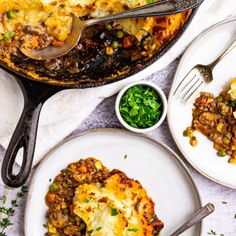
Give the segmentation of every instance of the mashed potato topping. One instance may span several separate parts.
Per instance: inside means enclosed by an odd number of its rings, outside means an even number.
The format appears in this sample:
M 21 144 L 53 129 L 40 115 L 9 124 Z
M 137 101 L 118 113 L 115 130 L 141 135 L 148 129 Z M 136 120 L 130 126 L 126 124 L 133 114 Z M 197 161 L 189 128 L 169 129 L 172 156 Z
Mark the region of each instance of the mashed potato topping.
M 89 236 L 158 236 L 164 225 L 158 218 L 154 210 L 154 203 L 140 183 L 127 177 L 124 173 L 118 170 L 109 171 L 100 161 L 93 158 L 89 158 L 73 163 L 69 164 L 67 168 L 63 170 L 53 181 L 46 196 L 46 203 L 49 208 L 47 215 L 48 219 L 47 227 L 48 231 L 44 236 Z
M 103 186 L 99 183 L 85 184 L 79 186 L 76 190 L 74 200 L 75 207 L 74 209 L 74 213 L 84 220 L 87 226 L 87 230 L 93 232 L 92 235 L 107 236 L 125 236 L 134 235 L 154 235 L 154 226 L 148 222 L 154 220 L 152 213 L 153 202 L 148 196 L 144 188 L 136 181 L 129 179 L 123 172 L 119 172 L 105 180 Z
M 79 17 L 86 17 L 88 16 L 94 18 L 120 12 L 132 8 L 147 4 L 146 0 L 131 0 L 127 1 L 123 0 L 114 0 L 110 1 L 104 0 L 18 0 L 20 1 L 12 0 L 3 0 L 3 3 L 0 3 L 0 12 L 5 12 L 14 10 L 16 17 L 14 19 L 9 19 L 8 22 L 0 27 L 0 33 L 4 33 L 14 29 L 19 23 L 35 27 L 43 23 L 47 28 L 48 32 L 57 39 L 63 41 L 67 37 L 71 27 L 71 13 Z M 129 20 L 118 21 L 128 33 L 137 34 L 141 34 L 140 30 L 149 30 L 152 23 L 152 18 L 148 18 L 135 21 L 130 24 Z
M 39 61 L 32 60 L 22 53 L 22 49 L 27 50 L 45 48 L 50 46 L 61 47 L 70 33 L 72 24 L 73 15 L 83 20 L 87 20 L 104 16 L 128 10 L 152 2 L 149 0 L 0 0 L 0 61 L 12 68 L 35 79 L 58 84 L 66 83 L 75 84 L 87 82 L 98 83 L 114 79 L 125 75 L 132 71 L 139 71 L 152 58 L 166 48 L 185 24 L 191 14 L 191 10 L 183 13 L 160 17 L 150 17 L 139 19 L 129 19 L 103 23 L 88 27 L 84 30 L 81 38 L 77 46 L 69 53 L 61 57 L 49 61 L 45 60 Z

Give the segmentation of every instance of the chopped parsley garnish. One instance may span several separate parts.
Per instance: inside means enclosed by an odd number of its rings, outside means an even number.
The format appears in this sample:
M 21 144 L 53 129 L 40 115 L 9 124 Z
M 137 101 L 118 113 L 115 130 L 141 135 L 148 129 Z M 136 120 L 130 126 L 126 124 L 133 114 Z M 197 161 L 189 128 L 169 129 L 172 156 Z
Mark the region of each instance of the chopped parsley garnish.
M 212 230 L 208 232 L 208 235 L 217 235 L 215 231 Z
M 84 203 L 89 203 L 89 200 L 86 198 L 84 198 Z
M 135 205 L 135 209 L 138 210 L 140 206 L 140 203 L 138 203 Z
M 94 230 L 90 230 L 89 229 L 88 234 L 92 234 Z
M 49 226 L 47 224 L 43 224 L 43 227 L 46 228 Z
M 129 228 L 128 231 L 131 232 L 138 232 L 138 229 L 136 228 Z
M 96 228 L 96 231 L 99 231 L 103 228 L 100 226 Z
M 64 188 L 68 188 L 68 184 L 65 182 L 63 182 L 63 186 Z
M 149 219 L 148 222 L 151 223 L 154 221 L 154 217 L 153 217 Z
M 111 216 L 115 216 L 119 214 L 118 213 L 117 209 L 113 208 L 111 210 Z
M 160 98 L 155 90 L 149 86 L 140 85 L 136 85 L 128 89 L 121 99 L 119 107 L 120 113 L 125 122 L 131 126 L 135 128 L 140 128 L 140 129 L 152 127 L 154 125 L 155 125 L 160 118 L 162 113 L 162 103 Z

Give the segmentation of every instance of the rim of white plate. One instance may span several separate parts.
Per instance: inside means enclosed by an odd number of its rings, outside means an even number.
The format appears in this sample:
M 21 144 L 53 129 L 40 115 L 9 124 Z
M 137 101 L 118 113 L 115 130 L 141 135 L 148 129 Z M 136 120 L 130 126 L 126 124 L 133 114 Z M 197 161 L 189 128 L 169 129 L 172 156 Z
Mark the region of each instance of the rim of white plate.
M 74 139 L 85 135 L 89 135 L 90 133 L 103 132 L 117 132 L 130 134 L 135 135 L 130 131 L 118 128 L 97 128 L 99 129 L 88 130 L 83 132 L 79 132 L 71 135 L 72 136 L 67 137 L 64 139 L 57 145 L 48 152 L 38 166 L 33 176 L 29 186 L 29 190 L 26 202 L 26 205 L 24 215 L 24 232 L 26 232 L 27 224 L 26 225 L 27 212 L 29 208 L 29 204 L 32 196 L 32 191 L 35 180 L 38 173 L 43 166 L 44 162 L 58 149 L 63 145 L 70 141 Z M 189 170 L 184 162 L 169 146 L 162 142 L 147 134 L 135 134 L 137 136 L 145 138 L 152 141 L 161 146 L 177 160 L 184 170 L 189 178 L 189 179 L 191 183 L 194 188 L 197 195 L 198 204 L 203 207 L 201 196 L 199 192 L 198 188 L 194 181 L 192 176 Z M 203 221 L 199 222 L 200 231 L 200 235 L 202 235 L 202 222 Z
M 213 25 L 205 30 L 192 42 L 184 53 L 179 63 L 176 71 L 175 74 L 168 97 L 168 107 L 170 107 L 171 101 L 173 98 L 173 93 L 175 80 L 176 76 L 179 72 L 180 71 L 180 67 L 182 67 L 183 63 L 184 59 L 185 61 L 186 56 L 193 46 L 203 37 L 209 32 L 220 26 L 221 26 L 230 22 L 236 21 L 236 17 L 229 19 L 221 21 Z M 168 124 L 170 131 L 175 143 L 185 159 L 197 172 L 206 178 L 214 182 L 215 183 L 228 188 L 236 190 L 236 187 L 234 186 L 228 185 L 219 180 L 216 179 L 210 176 L 199 168 L 189 159 L 180 146 L 175 136 L 171 125 L 170 124 L 170 114 L 169 109 L 167 113 L 167 118 Z

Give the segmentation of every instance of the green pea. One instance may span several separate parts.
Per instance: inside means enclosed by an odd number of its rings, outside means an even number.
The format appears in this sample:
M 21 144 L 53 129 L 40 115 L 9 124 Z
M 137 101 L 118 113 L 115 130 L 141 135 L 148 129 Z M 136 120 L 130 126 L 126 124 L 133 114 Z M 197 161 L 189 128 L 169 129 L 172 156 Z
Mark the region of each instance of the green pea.
M 119 46 L 119 42 L 115 41 L 113 41 L 112 46 L 114 49 L 118 48 Z
M 120 39 L 124 37 L 124 32 L 121 30 L 119 30 L 116 35 L 116 37 Z
M 106 27 L 106 29 L 110 31 L 111 29 L 112 31 L 112 26 L 109 24 L 107 24 Z
M 7 13 L 7 17 L 10 19 L 12 19 L 16 18 L 16 15 L 14 11 L 13 10 L 9 10 Z
M 223 150 L 219 150 L 217 153 L 218 156 L 223 157 L 227 155 L 227 153 Z
M 154 3 L 154 0 L 147 0 L 147 3 L 150 4 Z
M 50 188 L 50 192 L 56 192 L 57 191 L 59 187 L 56 183 L 53 183 L 51 184 L 49 190 Z

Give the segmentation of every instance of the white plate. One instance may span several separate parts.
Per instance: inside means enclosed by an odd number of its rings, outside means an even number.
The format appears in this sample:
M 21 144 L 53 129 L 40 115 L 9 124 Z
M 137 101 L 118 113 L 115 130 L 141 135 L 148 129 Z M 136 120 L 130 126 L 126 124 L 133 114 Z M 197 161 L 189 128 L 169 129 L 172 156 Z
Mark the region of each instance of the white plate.
M 165 227 L 162 232 L 161 236 L 167 236 L 194 213 L 201 205 L 200 199 L 196 188 L 185 166 L 178 156 L 166 146 L 146 136 L 136 135 L 130 132 L 116 129 L 104 129 L 102 130 L 92 131 L 80 134 L 58 146 L 41 164 L 38 168 L 35 174 L 30 187 L 25 214 L 25 236 L 43 236 L 45 232 L 43 225 L 46 221 L 46 213 L 47 209 L 44 198 L 50 184 L 49 179 L 54 177 L 71 162 L 75 162 L 82 158 L 86 158 L 92 156 L 102 161 L 102 163 L 110 169 L 117 168 L 125 172 L 131 178 L 139 180 L 153 199 L 156 204 L 156 212 L 159 218 L 165 223 Z M 197 225 L 182 235 L 187 236 L 199 236 L 201 231 L 201 225 Z M 126 159 L 123 157 L 127 155 Z
M 168 121 L 171 132 L 179 148 L 185 157 L 195 169 L 205 176 L 214 181 L 225 186 L 236 189 L 236 165 L 228 164 L 228 157 L 222 158 L 217 156 L 216 151 L 213 147 L 213 143 L 205 137 L 197 132 L 196 133 L 199 143 L 194 149 L 189 143 L 188 138 L 183 138 L 183 132 L 187 127 L 191 125 L 192 117 L 192 110 L 194 97 L 191 102 L 185 105 L 180 104 L 179 100 L 173 95 L 173 92 L 184 76 L 195 64 L 208 64 L 218 57 L 236 38 L 236 19 L 223 22 L 212 27 L 206 31 L 193 42 L 182 58 L 178 67 L 169 96 L 168 109 Z M 206 87 L 202 91 L 212 92 L 216 95 L 230 82 L 233 77 L 236 77 L 236 49 L 217 65 L 213 72 L 214 80 Z

